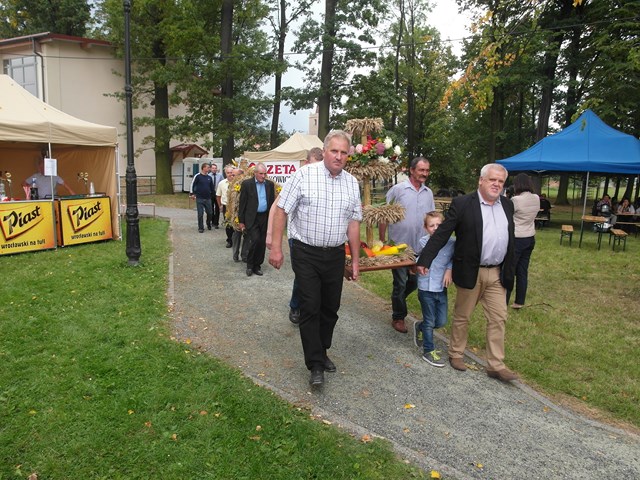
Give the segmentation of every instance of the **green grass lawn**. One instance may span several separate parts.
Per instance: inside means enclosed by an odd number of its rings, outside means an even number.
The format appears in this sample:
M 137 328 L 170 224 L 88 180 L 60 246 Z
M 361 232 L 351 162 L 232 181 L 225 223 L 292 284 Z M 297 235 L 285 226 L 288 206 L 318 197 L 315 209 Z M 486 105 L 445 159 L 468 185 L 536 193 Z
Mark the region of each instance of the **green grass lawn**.
M 0 286 L 0 414 L 0 479 L 24 479 L 34 472 L 41 479 L 255 479 L 260 478 L 391 479 L 424 478 L 427 474 L 399 460 L 385 441 L 361 442 L 336 428 L 311 419 L 308 411 L 289 405 L 265 389 L 257 387 L 241 373 L 188 346 L 171 340 L 166 296 L 169 246 L 166 221 L 141 219 L 140 228 L 144 254 L 140 267 L 127 267 L 124 242 L 115 241 L 0 257 L 0 270 L 5 280 Z
M 560 401 L 582 410 L 598 409 L 587 413 L 609 420 L 626 422 L 636 427 L 640 426 L 640 369 L 637 356 L 640 351 L 640 246 L 640 237 L 629 236 L 624 253 L 619 246 L 614 253 L 608 243 L 609 234 L 604 234 L 601 250 L 596 249 L 596 234 L 585 228 L 582 248 L 578 249 L 581 211 L 576 209 L 573 214 L 575 231 L 571 248 L 566 238 L 560 246 L 560 225 L 571 222 L 571 211 L 565 208 L 554 208 L 551 226 L 538 231 L 530 268 L 527 306 L 519 311 L 510 310 L 507 328 L 506 351 L 508 366 L 518 372 L 525 381 Z M 391 273 L 383 271 L 363 274 L 360 281 L 367 288 L 385 298 L 391 298 Z M 485 344 L 485 325 L 482 309 L 478 307 L 470 324 L 469 348 L 481 354 Z M 420 319 L 420 306 L 416 296 L 412 295 L 408 303 L 412 314 Z M 449 290 L 449 311 L 451 316 L 455 299 L 455 287 Z

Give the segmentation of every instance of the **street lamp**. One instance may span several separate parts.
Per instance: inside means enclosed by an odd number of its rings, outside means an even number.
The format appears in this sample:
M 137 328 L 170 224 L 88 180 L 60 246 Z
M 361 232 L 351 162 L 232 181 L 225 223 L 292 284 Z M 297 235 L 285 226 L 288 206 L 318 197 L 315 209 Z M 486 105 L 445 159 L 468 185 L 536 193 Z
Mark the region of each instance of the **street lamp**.
M 138 266 L 141 253 L 139 226 L 139 215 L 137 203 L 137 180 L 134 161 L 132 104 L 131 69 L 130 46 L 130 22 L 131 0 L 124 0 L 123 4 L 124 10 L 124 37 L 125 83 L 126 115 L 126 138 L 127 156 L 126 179 L 126 197 L 127 201 L 126 214 L 127 233 L 126 250 L 129 265 Z

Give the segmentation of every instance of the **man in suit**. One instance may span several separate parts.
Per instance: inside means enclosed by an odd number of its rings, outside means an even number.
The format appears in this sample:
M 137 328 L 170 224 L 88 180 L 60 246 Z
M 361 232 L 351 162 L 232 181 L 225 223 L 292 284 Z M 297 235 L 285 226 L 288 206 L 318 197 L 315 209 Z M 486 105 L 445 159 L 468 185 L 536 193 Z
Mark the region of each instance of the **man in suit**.
M 427 243 L 417 262 L 418 274 L 425 274 L 439 251 L 455 230 L 456 238 L 453 260 L 453 280 L 457 288 L 457 294 L 453 318 L 449 350 L 449 362 L 454 369 L 464 372 L 467 368 L 463 360 L 467 340 L 468 322 L 477 304 L 482 303 L 487 324 L 486 338 L 487 364 L 487 376 L 504 381 L 516 380 L 517 376 L 504 365 L 504 339 L 507 314 L 506 289 L 512 289 L 515 275 L 513 204 L 508 198 L 501 196 L 508 173 L 501 164 L 487 164 L 481 170 L 477 192 L 453 198 L 445 220 Z
M 247 276 L 256 275 L 263 275 L 261 268 L 265 255 L 269 211 L 275 199 L 275 186 L 273 182 L 266 179 L 266 166 L 262 163 L 257 163 L 254 170 L 254 178 L 249 178 L 241 183 L 238 217 L 240 229 L 246 234 L 249 242 L 249 250 L 247 256 L 247 267 L 246 272 Z
M 217 166 L 215 163 L 211 163 L 209 175 L 213 181 L 213 187 L 212 204 L 213 210 L 212 217 L 212 221 L 211 223 L 215 229 L 219 229 L 219 222 L 220 214 L 221 210 L 218 204 L 216 194 L 217 196 L 217 187 L 223 179 L 223 175 L 217 171 Z

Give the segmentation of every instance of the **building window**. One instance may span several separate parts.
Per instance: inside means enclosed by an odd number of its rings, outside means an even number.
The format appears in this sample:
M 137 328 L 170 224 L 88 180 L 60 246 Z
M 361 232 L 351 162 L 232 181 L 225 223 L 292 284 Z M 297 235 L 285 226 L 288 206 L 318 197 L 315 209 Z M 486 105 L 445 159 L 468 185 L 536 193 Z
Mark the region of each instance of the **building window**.
M 38 98 L 37 69 L 37 62 L 35 56 L 29 56 L 25 57 L 19 57 L 3 61 L 4 73 L 10 76 L 11 78 L 28 91 Z

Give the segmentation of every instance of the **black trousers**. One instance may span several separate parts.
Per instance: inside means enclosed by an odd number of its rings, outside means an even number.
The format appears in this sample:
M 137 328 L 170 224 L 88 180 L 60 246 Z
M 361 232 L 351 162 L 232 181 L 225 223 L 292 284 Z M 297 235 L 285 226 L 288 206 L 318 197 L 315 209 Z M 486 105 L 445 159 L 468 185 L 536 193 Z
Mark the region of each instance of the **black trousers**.
M 226 240 L 229 245 L 230 244 L 232 243 L 232 237 L 234 230 L 230 225 L 225 226 Z M 223 217 L 226 218 L 227 209 L 227 205 L 223 205 L 222 207 L 223 211 Z M 228 221 L 231 222 L 231 220 Z
M 213 226 L 219 226 L 219 221 L 221 212 L 216 199 L 215 193 L 212 197 L 212 211 L 213 209 L 212 218 L 212 222 Z
M 249 241 L 249 244 L 247 254 L 247 269 L 256 269 L 260 267 L 264 261 L 266 249 L 266 238 L 268 223 L 268 212 L 258 213 L 254 222 L 247 230 L 244 242 Z
M 316 368 L 323 368 L 326 352 L 331 347 L 334 328 L 337 322 L 343 284 L 345 255 L 344 247 L 323 248 L 310 246 L 293 239 L 291 252 L 292 266 L 296 277 L 300 302 L 300 320 L 299 327 L 306 367 L 310 370 Z

